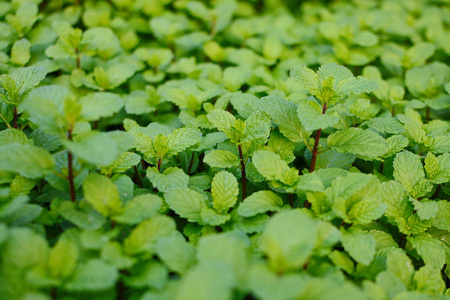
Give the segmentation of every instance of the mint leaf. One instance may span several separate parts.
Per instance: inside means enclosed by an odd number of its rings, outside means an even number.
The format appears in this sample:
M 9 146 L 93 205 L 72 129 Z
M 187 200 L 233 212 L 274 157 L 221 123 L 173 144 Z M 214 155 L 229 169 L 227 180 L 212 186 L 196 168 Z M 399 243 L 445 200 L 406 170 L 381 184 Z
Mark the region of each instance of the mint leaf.
M 327 141 L 327 145 L 331 148 L 336 150 L 342 153 L 348 152 L 359 156 L 363 156 L 371 158 L 374 158 L 382 155 L 388 151 L 388 146 L 386 142 L 382 137 L 375 133 L 369 130 L 363 130 L 359 128 L 351 128 L 338 131 L 328 136 Z
M 278 126 L 281 133 L 286 137 L 293 142 L 301 142 L 305 140 L 309 137 L 310 133 L 303 126 L 297 115 L 297 108 L 295 104 L 289 101 L 277 96 L 269 96 L 261 98 L 260 103 L 260 108 L 264 111 L 268 113 L 272 119 Z
M 121 209 L 122 203 L 120 199 L 118 191 L 116 187 L 112 181 L 108 178 L 99 174 L 91 173 L 85 180 L 83 184 L 83 190 L 86 201 L 92 205 L 98 212 L 105 216 L 112 216 L 117 214 Z
M 221 171 L 215 175 L 212 181 L 211 186 L 211 191 L 213 199 L 212 205 L 217 212 L 222 213 L 226 212 L 235 205 L 239 192 L 237 180 L 235 176 L 230 173 L 226 171 Z
M 368 265 L 374 257 L 375 253 L 375 241 L 372 235 L 361 230 L 353 227 L 346 231 L 342 230 L 342 244 L 344 248 L 350 255 L 354 259 L 358 262 L 364 265 Z
M 408 151 L 404 151 L 399 153 L 395 156 L 394 163 L 394 178 L 399 182 L 400 182 L 407 192 L 411 194 L 419 183 L 421 181 L 425 179 L 425 173 L 422 166 L 419 156 L 416 155 Z
M 180 216 L 187 219 L 191 222 L 197 222 L 197 223 L 202 221 L 201 213 L 202 209 L 206 204 L 206 200 L 203 195 L 186 187 L 179 187 L 168 190 L 165 194 L 165 200 L 172 210 Z
M 0 147 L 0 170 L 12 172 L 16 172 L 25 177 L 35 178 L 42 177 L 53 172 L 55 161 L 49 152 L 41 148 L 35 146 L 13 143 L 1 146 Z
M 270 211 L 274 212 L 280 210 L 283 205 L 283 200 L 271 191 L 258 191 L 247 197 L 244 202 L 239 205 L 238 212 L 239 215 L 245 217 L 251 217 L 263 213 Z
M 237 155 L 227 150 L 212 150 L 212 151 L 205 155 L 204 162 L 211 166 L 211 167 L 220 168 L 228 168 L 235 167 L 239 165 L 240 161 Z
M 282 211 L 277 214 L 267 223 L 266 228 L 261 238 L 260 245 L 261 251 L 268 256 L 269 264 L 274 270 L 284 271 L 301 267 L 311 254 L 315 243 L 316 235 L 316 228 L 315 223 L 311 217 L 302 211 L 296 210 L 290 211 Z M 298 231 L 298 228 L 308 228 L 308 230 Z

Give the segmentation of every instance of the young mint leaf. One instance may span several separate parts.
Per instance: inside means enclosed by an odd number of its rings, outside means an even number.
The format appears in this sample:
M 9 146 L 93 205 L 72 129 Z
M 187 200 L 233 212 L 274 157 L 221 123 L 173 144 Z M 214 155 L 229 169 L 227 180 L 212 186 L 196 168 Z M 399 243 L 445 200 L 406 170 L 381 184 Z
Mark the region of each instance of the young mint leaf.
M 300 122 L 302 123 L 307 131 L 312 131 L 320 129 L 325 129 L 336 124 L 340 120 L 339 117 L 325 114 L 322 114 L 322 107 L 318 103 L 313 100 L 305 100 L 307 101 L 302 101 L 298 103 L 298 107 L 297 111 Z
M 215 210 L 220 213 L 226 213 L 229 209 L 235 205 L 237 198 L 239 194 L 239 190 L 237 180 L 235 176 L 230 173 L 226 171 L 221 171 L 215 175 L 212 181 L 211 186 L 211 191 L 213 199 L 212 205 Z
M 278 155 L 272 152 L 264 150 L 260 150 L 255 152 L 253 156 L 253 162 L 258 172 L 262 174 L 267 180 L 276 180 L 283 181 L 285 174 L 289 169 L 287 163 L 281 159 Z
M 181 129 L 176 129 L 171 133 L 167 137 L 167 145 L 169 149 L 167 153 L 167 157 L 169 157 L 179 153 L 179 152 L 183 151 L 201 141 L 202 135 L 199 131 L 191 128 L 179 128 Z
M 91 173 L 85 180 L 83 184 L 83 190 L 86 201 L 91 204 L 94 208 L 104 216 L 113 216 L 119 213 L 121 209 L 122 205 L 119 195 L 118 191 L 112 180 L 106 177 L 99 174 Z
M 211 262 L 207 263 L 201 263 L 190 269 L 180 283 L 175 296 L 174 300 L 191 299 L 205 300 L 212 299 L 224 300 L 232 298 L 232 290 L 236 283 L 236 278 L 229 266 L 222 262 Z
M 295 103 L 289 101 L 277 96 L 269 96 L 261 98 L 260 103 L 260 108 L 264 111 L 268 113 L 272 119 L 278 126 L 281 133 L 286 137 L 293 142 L 300 142 L 305 141 L 309 136 L 311 132 L 307 131 L 303 126 L 297 115 L 297 107 Z
M 412 246 L 422 258 L 426 265 L 428 265 L 438 270 L 442 268 L 445 263 L 445 249 L 441 242 L 437 239 L 427 234 L 419 234 L 408 237 L 408 241 L 410 242 Z
M 282 271 L 286 271 L 291 269 L 295 269 L 302 266 L 311 254 L 316 241 L 316 224 L 309 215 L 302 211 L 296 210 L 290 211 L 283 211 L 276 214 L 267 224 L 265 231 L 261 237 L 260 244 L 261 251 L 267 255 L 269 266 L 275 270 Z M 299 227 L 306 230 L 298 231 Z
M 235 167 L 239 165 L 240 161 L 237 155 L 227 150 L 213 150 L 204 156 L 204 162 L 211 166 L 211 167 L 220 168 L 228 168 Z
M 416 155 L 408 151 L 402 151 L 395 156 L 394 163 L 394 177 L 397 181 L 401 183 L 403 187 L 407 192 L 411 194 L 414 190 L 419 182 L 425 179 L 425 173 L 421 162 L 419 156 Z
M 79 102 L 81 105 L 81 118 L 88 121 L 96 121 L 102 118 L 111 116 L 116 113 L 124 106 L 124 101 L 119 95 L 111 93 L 103 92 L 101 93 L 95 93 L 89 94 L 81 98 Z
M 134 224 L 138 224 L 147 219 L 157 214 L 163 203 L 161 198 L 158 196 L 150 194 L 143 194 L 135 197 L 128 201 L 123 208 L 123 210 L 117 215 L 113 216 L 113 220 L 119 223 L 132 225 Z
M 280 210 L 283 205 L 283 200 L 271 191 L 258 191 L 247 197 L 244 202 L 240 204 L 237 211 L 240 216 L 247 217 L 252 217 L 257 215 L 263 213 L 270 211 L 275 212 Z
M 105 167 L 111 164 L 119 156 L 119 150 L 117 144 L 113 139 L 111 135 L 101 132 L 91 131 L 86 133 L 77 135 L 73 141 L 65 141 L 64 144 L 70 151 L 81 159 L 87 162 L 100 167 Z
M 26 39 L 25 38 L 15 42 L 11 50 L 11 62 L 18 65 L 23 66 L 27 64 L 31 57 L 30 52 L 31 43 Z
M 180 216 L 187 219 L 191 222 L 196 222 L 198 223 L 202 221 L 201 213 L 202 209 L 206 204 L 206 200 L 203 195 L 186 187 L 179 187 L 168 190 L 165 194 L 165 200 L 172 210 Z
M 415 283 L 417 290 L 426 294 L 442 294 L 446 288 L 445 283 L 440 274 L 440 270 L 430 265 L 425 265 L 420 268 L 414 275 L 413 280 Z
M 70 278 L 64 286 L 64 289 L 71 291 L 92 291 L 103 290 L 114 286 L 119 276 L 118 270 L 112 265 L 106 263 L 99 259 L 90 259 L 84 263 L 80 264 L 74 272 L 73 276 Z
M 148 167 L 146 175 L 148 179 L 149 177 L 150 182 L 160 191 L 165 192 L 173 188 L 182 187 L 187 187 L 189 180 L 189 176 L 185 174 L 183 170 L 179 168 L 174 167 L 170 167 L 164 170 L 161 174 L 156 167 Z
M 360 229 L 352 227 L 346 231 L 341 230 L 342 234 L 342 244 L 344 248 L 354 260 L 364 265 L 369 265 L 374 257 L 375 253 L 375 240 L 371 234 L 365 232 Z
M 433 226 L 439 229 L 449 231 L 450 227 L 450 202 L 443 200 L 438 202 L 437 201 L 438 206 L 438 210 L 433 221 Z
M 196 259 L 196 252 L 194 246 L 188 243 L 182 235 L 177 232 L 170 236 L 161 238 L 157 241 L 156 248 L 156 253 L 161 260 L 169 267 L 169 269 L 180 274 L 184 273 L 195 263 Z
M 331 148 L 343 153 L 348 152 L 360 156 L 364 156 L 369 158 L 374 158 L 385 154 L 388 150 L 388 145 L 384 139 L 379 135 L 369 130 L 363 130 L 359 128 L 348 128 L 334 133 L 328 136 L 327 141 L 327 145 Z
M 174 220 L 166 216 L 160 215 L 156 215 L 149 219 L 144 221 L 138 225 L 124 241 L 124 251 L 128 254 L 132 255 L 144 253 L 151 254 L 155 253 L 157 245 L 158 240 L 161 238 L 168 237 L 174 234 L 176 229 L 176 225 Z
M 1 146 L 0 147 L 0 170 L 12 172 L 16 172 L 25 177 L 36 178 L 44 176 L 54 171 L 55 161 L 49 152 L 41 148 L 35 146 L 13 143 Z
M 60 279 L 65 279 L 71 275 L 75 268 L 77 264 L 79 258 L 79 254 L 80 250 L 78 245 L 73 241 L 67 238 L 61 238 L 51 250 L 49 254 L 48 265 L 50 273 L 53 278 Z

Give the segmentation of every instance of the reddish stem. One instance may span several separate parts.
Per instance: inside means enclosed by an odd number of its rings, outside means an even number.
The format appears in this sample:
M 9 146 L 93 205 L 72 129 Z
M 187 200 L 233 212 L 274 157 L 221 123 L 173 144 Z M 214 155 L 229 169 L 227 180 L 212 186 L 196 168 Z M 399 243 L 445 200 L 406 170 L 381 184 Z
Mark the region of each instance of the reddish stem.
M 310 168 L 310 172 L 313 172 L 315 169 L 316 161 L 318 153 L 318 147 L 322 129 L 319 129 L 316 134 L 314 146 L 312 154 L 312 158 Z M 322 114 L 326 114 L 325 113 L 327 109 L 327 104 L 325 103 L 323 107 Z
M 68 151 L 68 176 L 67 178 L 69 183 L 70 195 L 71 201 L 74 202 L 76 201 L 75 186 L 74 182 L 73 169 L 73 156 L 71 152 L 72 151 Z M 68 139 L 71 140 L 72 140 L 72 129 L 69 129 L 68 132 Z
M 241 165 L 242 189 L 242 201 L 244 201 L 246 197 L 246 175 L 245 164 L 242 151 L 241 145 L 238 145 L 238 149 L 240 160 Z
M 160 173 L 161 169 L 162 159 L 159 159 L 157 164 L 157 168 Z
M 428 122 L 430 119 L 430 107 L 428 106 L 426 106 L 426 121 Z
M 13 128 L 16 129 L 18 128 L 18 121 L 17 108 L 15 105 L 13 108 Z
M 135 173 L 135 181 L 139 188 L 142 188 L 143 186 L 142 179 L 139 173 L 137 166 L 133 166 Z

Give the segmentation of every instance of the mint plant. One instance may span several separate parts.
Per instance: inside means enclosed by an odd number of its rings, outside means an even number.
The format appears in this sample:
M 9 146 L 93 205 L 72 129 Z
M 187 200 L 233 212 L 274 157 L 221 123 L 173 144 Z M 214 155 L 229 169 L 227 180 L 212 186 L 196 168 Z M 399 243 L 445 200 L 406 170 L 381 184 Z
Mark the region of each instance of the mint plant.
M 355 300 L 368 299 L 448 299 L 450 295 L 450 154 L 448 10 L 443 1 L 256 1 L 234 0 L 208 1 L 138 1 L 0 0 L 0 299 L 197 299 L 280 299 Z

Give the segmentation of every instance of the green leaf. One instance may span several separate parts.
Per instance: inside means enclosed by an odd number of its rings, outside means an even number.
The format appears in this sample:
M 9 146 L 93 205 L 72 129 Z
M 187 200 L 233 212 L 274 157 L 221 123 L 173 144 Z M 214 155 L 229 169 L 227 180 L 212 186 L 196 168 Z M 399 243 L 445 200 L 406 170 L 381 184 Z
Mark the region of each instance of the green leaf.
M 203 135 L 199 131 L 191 128 L 181 128 L 179 129 L 175 129 L 172 133 L 167 136 L 167 145 L 169 149 L 166 155 L 168 157 L 178 154 L 180 152 L 185 150 L 201 141 Z
M 443 200 L 438 202 L 437 201 L 438 206 L 438 210 L 433 221 L 433 226 L 439 229 L 443 230 L 450 231 L 450 202 Z
M 322 114 L 322 107 L 316 102 L 312 100 L 307 100 L 305 101 L 301 101 L 298 103 L 298 107 L 297 111 L 300 122 L 302 123 L 307 131 L 312 131 L 320 129 L 325 129 L 334 125 L 341 119 L 337 116 Z
M 374 237 L 370 234 L 365 232 L 360 229 L 354 227 L 350 227 L 347 231 L 342 230 L 342 244 L 344 248 L 354 260 L 364 265 L 369 265 L 373 259 L 375 254 L 375 245 L 376 245 Z
M 89 55 L 97 55 L 101 58 L 105 59 L 109 59 L 115 55 L 121 50 L 120 41 L 114 33 L 110 28 L 101 27 L 97 27 L 86 30 L 83 34 L 81 42 L 80 47 L 82 51 Z
M 32 66 L 34 67 L 20 68 L 16 69 L 10 74 L 11 78 L 15 81 L 16 85 L 19 89 L 18 94 L 22 97 L 43 80 L 47 74 L 47 72 L 44 67 Z
M 201 224 L 205 225 L 214 226 L 218 226 L 223 224 L 230 220 L 231 216 L 228 214 L 221 214 L 219 213 L 214 209 L 207 206 L 203 206 L 201 212 L 201 216 L 202 220 Z
M 403 187 L 407 192 L 411 194 L 414 190 L 416 186 L 421 181 L 425 179 L 425 173 L 421 162 L 420 157 L 408 151 L 402 151 L 396 155 L 393 163 L 394 169 L 393 175 L 396 180 L 401 183 Z
M 45 86 L 39 87 L 30 92 L 27 97 L 22 106 L 30 115 L 30 120 L 42 130 L 49 133 L 61 136 L 66 133 L 67 121 L 64 116 L 64 108 L 65 100 L 69 97 L 70 93 L 68 89 L 62 86 L 56 85 Z
M 162 264 L 157 261 L 153 260 L 151 261 L 145 261 L 142 263 L 138 264 L 130 271 L 130 275 L 124 277 L 124 281 L 126 285 L 130 287 L 139 289 L 148 288 L 152 290 L 159 290 L 163 289 L 166 285 L 168 278 L 168 271 L 166 267 Z
M 81 98 L 79 102 L 82 107 L 81 112 L 81 116 L 84 120 L 91 121 L 96 121 L 102 118 L 109 117 L 117 113 L 124 105 L 124 101 L 119 95 L 112 93 L 104 92 L 99 93 L 93 93 L 88 95 Z
M 74 141 L 65 141 L 64 143 L 68 149 L 70 151 L 81 159 L 91 164 L 101 167 L 105 167 L 109 165 L 118 157 L 119 153 L 118 148 L 116 143 L 108 133 L 92 131 L 75 136 Z
M 11 50 L 11 62 L 18 65 L 23 66 L 30 60 L 30 50 L 31 44 L 28 40 L 24 38 L 15 42 Z
M 267 180 L 283 180 L 286 172 L 289 170 L 287 163 L 281 159 L 278 155 L 272 152 L 264 150 L 259 150 L 254 153 L 253 158 L 253 162 L 258 172 L 262 174 Z
M 207 117 L 208 119 L 213 125 L 215 127 L 220 131 L 224 132 L 229 138 L 232 135 L 231 128 L 234 124 L 236 120 L 234 116 L 228 112 L 220 109 L 214 109 L 208 113 Z
M 170 236 L 161 238 L 157 241 L 156 248 L 156 253 L 161 260 L 169 267 L 169 269 L 180 274 L 185 273 L 194 263 L 196 261 L 195 250 L 194 246 L 188 243 L 182 235 L 177 233 Z
M 445 263 L 445 249 L 441 242 L 437 239 L 427 234 L 419 234 L 408 237 L 408 240 L 426 264 L 438 270 L 442 268 Z
M 271 268 L 280 271 L 285 271 L 302 267 L 305 262 L 311 254 L 315 244 L 316 236 L 316 225 L 312 218 L 304 212 L 299 210 L 293 210 L 289 211 L 283 211 L 278 213 L 267 223 L 266 228 L 260 240 L 260 250 L 268 256 L 268 262 Z M 308 229 L 306 230 L 298 230 L 300 229 Z
M 211 187 L 211 191 L 213 199 L 212 205 L 217 212 L 222 213 L 226 213 L 230 208 L 234 206 L 237 200 L 239 193 L 239 189 L 236 177 L 232 174 L 226 171 L 221 171 L 215 175 L 212 181 Z
M 305 89 L 310 93 L 313 95 L 318 96 L 320 95 L 319 78 L 319 77 L 314 71 L 303 65 L 299 65 L 291 68 L 290 72 L 290 76 L 300 83 L 301 87 Z
M 29 144 L 31 142 L 23 132 L 17 129 L 9 128 L 2 131 L 0 131 L 0 146 L 3 146 L 9 144 L 20 144 L 24 145 Z
M 160 238 L 168 237 L 174 234 L 176 230 L 176 225 L 174 220 L 169 217 L 162 215 L 157 215 L 144 221 L 138 225 L 124 241 L 124 251 L 129 254 L 133 255 L 143 253 L 152 254 L 156 251 L 156 247 L 157 243 Z
M 113 216 L 119 213 L 121 209 L 122 203 L 120 199 L 118 191 L 112 180 L 104 176 L 95 173 L 91 173 L 85 180 L 83 184 L 83 191 L 86 201 L 92 205 L 98 212 L 105 216 Z
M 119 64 L 114 64 L 114 65 L 107 69 L 106 73 L 108 80 L 109 84 L 108 87 L 109 89 L 113 89 L 119 86 L 125 82 L 128 79 L 133 76 L 136 70 L 135 66 L 131 64 L 127 63 L 117 63 Z
M 379 192 L 379 181 L 375 176 L 359 173 L 349 173 L 345 176 L 342 176 L 334 180 L 329 191 L 332 199 L 333 199 L 332 207 L 333 211 L 347 223 L 362 224 L 368 223 L 382 216 L 386 208 L 382 202 Z
M 36 178 L 42 177 L 53 172 L 55 165 L 55 161 L 49 152 L 41 148 L 29 145 L 13 143 L 8 145 L 0 146 L 0 170 L 12 172 L 16 172 L 25 177 Z
M 230 267 L 222 262 L 212 262 L 208 263 L 199 264 L 189 270 L 182 279 L 175 295 L 175 300 L 193 299 L 200 300 L 211 300 L 209 299 L 226 300 L 232 298 L 232 290 L 236 283 L 236 279 Z
M 113 173 L 122 173 L 135 166 L 141 161 L 141 156 L 135 153 L 129 152 L 125 152 L 120 155 L 107 167 L 100 168 L 102 174 L 110 175 Z
M 79 257 L 79 248 L 77 244 L 73 241 L 67 238 L 60 238 L 56 245 L 51 249 L 48 260 L 49 272 L 53 278 L 61 279 L 65 279 L 72 274 L 77 264 Z
M 331 148 L 343 153 L 348 152 L 359 156 L 363 156 L 371 158 L 374 158 L 382 155 L 388 151 L 388 146 L 385 140 L 379 135 L 372 131 L 353 127 L 339 131 L 338 131 L 328 136 L 327 141 L 327 145 Z
M 128 269 L 132 267 L 136 263 L 135 259 L 131 258 L 123 253 L 122 246 L 120 243 L 114 241 L 112 242 L 108 242 L 103 245 L 101 252 L 101 256 L 102 260 L 114 266 L 119 269 Z
M 400 251 L 391 251 L 387 256 L 386 263 L 387 271 L 395 275 L 402 281 L 405 286 L 409 286 L 413 275 L 415 270 L 410 259 L 404 252 Z
M 179 168 L 175 167 L 170 167 L 163 171 L 161 174 L 156 167 L 149 167 L 146 174 L 150 181 L 158 190 L 162 192 L 166 192 L 171 189 L 179 187 L 187 187 L 189 182 L 189 176 L 185 174 L 183 170 Z
M 70 291 L 95 291 L 107 289 L 113 287 L 118 279 L 119 275 L 118 270 L 113 266 L 106 263 L 99 259 L 90 259 L 85 262 L 80 264 L 74 272 L 73 276 L 70 278 L 64 286 L 64 289 Z
M 407 194 L 400 184 L 394 181 L 389 181 L 381 184 L 381 195 L 383 202 L 386 206 L 385 215 L 392 218 L 405 218 L 411 215 L 414 209 L 412 204 L 409 200 Z
M 63 203 L 59 205 L 56 210 L 61 216 L 74 224 L 79 227 L 85 229 L 97 229 L 101 227 L 105 221 L 104 217 L 91 207 L 81 210 L 76 207 L 74 203 L 68 201 L 64 201 Z
M 444 280 L 442 278 L 440 270 L 435 268 L 430 265 L 425 265 L 420 268 L 414 275 L 413 279 L 416 285 L 416 289 L 420 292 L 427 294 L 442 294 L 446 288 Z
M 162 205 L 162 200 L 159 196 L 150 194 L 143 194 L 135 197 L 128 201 L 124 207 L 121 213 L 113 217 L 116 222 L 124 224 L 138 224 L 147 219 L 157 214 Z
M 168 190 L 165 194 L 165 199 L 170 208 L 176 212 L 180 217 L 188 219 L 188 221 L 198 223 L 202 221 L 201 213 L 202 209 L 206 204 L 206 200 L 203 195 L 186 187 L 179 187 Z
M 403 125 L 405 133 L 406 131 L 406 136 L 411 140 L 415 141 L 417 143 L 423 143 L 426 137 L 426 133 L 422 128 L 422 123 L 410 117 L 410 116 L 399 114 L 398 116 L 397 114 L 397 118 Z
M 278 126 L 281 133 L 286 137 L 293 142 L 302 142 L 308 138 L 311 132 L 308 132 L 303 126 L 298 117 L 297 112 L 297 107 L 295 103 L 289 101 L 277 96 L 267 96 L 260 99 L 260 109 L 266 112 L 270 115 L 272 119 Z
M 211 167 L 220 168 L 229 168 L 238 166 L 240 161 L 238 156 L 232 152 L 231 152 L 227 150 L 213 150 L 204 156 L 204 162 L 211 166 Z
M 258 214 L 264 213 L 270 211 L 275 212 L 280 210 L 283 205 L 283 200 L 271 191 L 259 191 L 254 193 L 245 199 L 245 201 L 240 204 L 238 210 L 238 215 L 245 217 L 250 217 L 255 216 Z
M 427 173 L 427 178 L 431 180 L 435 184 L 442 184 L 446 182 L 450 181 L 450 153 L 445 153 L 437 157 L 432 153 L 428 151 L 425 161 L 425 169 Z

